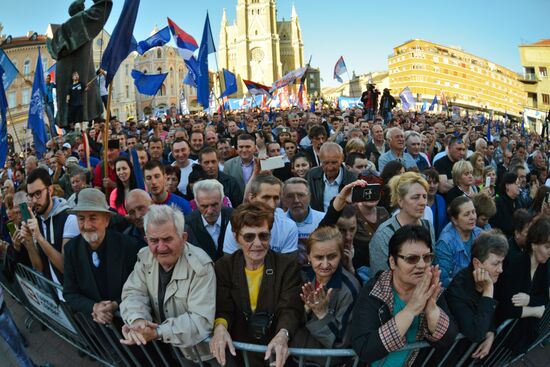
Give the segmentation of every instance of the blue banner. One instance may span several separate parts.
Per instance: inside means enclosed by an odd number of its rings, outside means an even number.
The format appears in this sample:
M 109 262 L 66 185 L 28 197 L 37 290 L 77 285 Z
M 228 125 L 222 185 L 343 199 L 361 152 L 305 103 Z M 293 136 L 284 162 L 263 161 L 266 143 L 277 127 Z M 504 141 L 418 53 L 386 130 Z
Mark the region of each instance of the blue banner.
M 338 106 L 340 109 L 353 108 L 357 106 L 363 107 L 363 105 L 359 98 L 345 97 L 340 96 L 342 97 L 338 97 Z
M 46 130 L 44 117 L 45 109 L 44 100 L 45 102 L 45 81 L 40 49 L 39 48 L 38 53 L 31 98 L 28 117 L 28 127 L 32 131 L 36 154 L 38 158 L 42 158 L 42 155 L 47 151 L 46 144 L 48 139 Z
M 3 83 L 4 90 L 7 90 L 11 84 L 15 79 L 17 77 L 18 71 L 14 64 L 11 61 L 2 49 L 0 49 L 0 65 L 3 69 L 4 73 L 1 79 Z

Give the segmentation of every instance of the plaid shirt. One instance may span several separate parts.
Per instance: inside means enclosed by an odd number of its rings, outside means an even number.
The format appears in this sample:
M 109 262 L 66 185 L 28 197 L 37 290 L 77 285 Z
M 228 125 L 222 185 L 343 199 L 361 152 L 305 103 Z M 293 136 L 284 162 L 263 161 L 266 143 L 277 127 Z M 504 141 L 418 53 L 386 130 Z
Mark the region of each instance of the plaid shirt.
M 382 324 L 378 330 L 379 336 L 384 346 L 388 352 L 396 351 L 402 348 L 406 345 L 406 341 L 405 337 L 400 335 L 399 331 L 396 324 L 395 317 L 392 317 L 389 321 L 381 320 Z M 450 321 L 449 316 L 442 310 L 440 310 L 440 316 L 437 322 L 435 331 L 432 335 L 427 326 L 426 316 L 424 312 L 420 313 L 419 328 L 415 339 L 418 341 L 425 339 L 430 342 L 434 342 L 440 340 L 444 336 L 448 329 Z M 393 309 L 394 301 L 392 281 L 392 270 L 387 270 L 379 276 L 378 280 L 371 291 L 370 295 L 382 301 L 389 309 L 391 315 L 393 316 Z M 405 365 L 411 366 L 418 354 L 418 350 L 414 350 L 409 356 Z M 441 289 L 438 298 L 443 293 Z M 383 312 L 379 309 L 379 316 Z

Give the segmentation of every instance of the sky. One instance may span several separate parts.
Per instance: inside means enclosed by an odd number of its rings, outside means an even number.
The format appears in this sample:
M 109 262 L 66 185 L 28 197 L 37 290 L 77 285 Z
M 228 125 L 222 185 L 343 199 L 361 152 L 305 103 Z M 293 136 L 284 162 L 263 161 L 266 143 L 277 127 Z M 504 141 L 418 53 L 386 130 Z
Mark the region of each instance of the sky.
M 550 0 L 465 0 L 459 1 L 437 0 L 394 0 L 390 1 L 374 0 L 341 0 L 336 2 L 327 0 L 277 0 L 277 16 L 279 20 L 290 18 L 292 3 L 296 8 L 302 31 L 305 59 L 312 57 L 311 66 L 321 68 L 322 87 L 339 85 L 333 78 L 334 65 L 340 56 L 344 57 L 350 76 L 354 71 L 359 74 L 387 69 L 387 60 L 394 47 L 412 39 L 418 38 L 449 46 L 458 46 L 465 51 L 484 58 L 517 72 L 522 72 L 519 55 L 518 45 L 550 38 L 548 19 L 550 12 Z M 141 0 L 134 35 L 138 41 L 147 38 L 154 26 L 165 27 L 167 15 L 200 43 L 205 16 L 208 10 L 216 45 L 218 41 L 222 12 L 225 7 L 230 25 L 235 19 L 237 0 Z M 44 34 L 49 23 L 61 23 L 68 18 L 67 10 L 71 0 L 4 0 L 0 17 L 6 35 L 20 36 L 31 30 Z M 122 9 L 123 0 L 114 0 L 114 5 L 105 29 L 111 33 Z M 93 1 L 87 0 L 85 5 L 90 6 Z

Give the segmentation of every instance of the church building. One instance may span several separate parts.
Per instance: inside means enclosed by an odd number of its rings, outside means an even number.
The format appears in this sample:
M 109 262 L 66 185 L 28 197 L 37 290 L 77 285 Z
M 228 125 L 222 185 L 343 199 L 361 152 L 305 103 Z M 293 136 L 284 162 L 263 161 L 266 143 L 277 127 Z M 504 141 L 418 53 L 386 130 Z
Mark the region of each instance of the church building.
M 239 91 L 230 97 L 241 97 L 247 89 L 242 82 L 243 79 L 250 80 L 269 86 L 276 80 L 292 70 L 305 66 L 302 36 L 298 17 L 294 4 L 292 7 L 290 20 L 277 21 L 276 0 L 238 0 L 234 24 L 230 26 L 224 9 L 221 23 L 219 47 L 220 68 L 226 68 L 237 75 Z

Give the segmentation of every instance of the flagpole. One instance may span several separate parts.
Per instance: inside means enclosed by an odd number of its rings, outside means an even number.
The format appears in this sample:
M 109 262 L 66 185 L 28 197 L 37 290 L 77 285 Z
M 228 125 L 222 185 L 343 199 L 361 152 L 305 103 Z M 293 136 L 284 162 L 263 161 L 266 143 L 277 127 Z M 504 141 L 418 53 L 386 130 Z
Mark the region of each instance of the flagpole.
M 21 150 L 23 150 L 21 142 L 18 135 L 17 130 L 16 130 L 14 121 L 11 114 L 10 108 L 8 107 L 7 109 L 9 118 L 11 122 L 12 127 L 15 134 L 16 138 Z
M 104 145 L 103 148 L 103 157 L 104 167 L 103 178 L 108 178 L 108 163 L 107 159 L 108 151 L 108 147 L 109 129 L 111 114 L 110 110 L 111 110 L 112 85 L 110 82 L 108 92 L 108 97 L 106 117 L 106 122 L 104 127 L 103 138 Z M 105 193 L 106 197 L 108 194 L 107 189 Z

